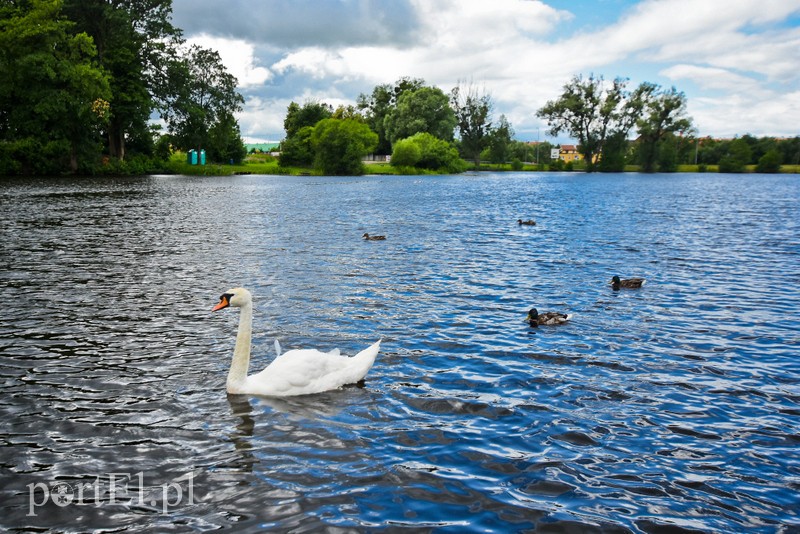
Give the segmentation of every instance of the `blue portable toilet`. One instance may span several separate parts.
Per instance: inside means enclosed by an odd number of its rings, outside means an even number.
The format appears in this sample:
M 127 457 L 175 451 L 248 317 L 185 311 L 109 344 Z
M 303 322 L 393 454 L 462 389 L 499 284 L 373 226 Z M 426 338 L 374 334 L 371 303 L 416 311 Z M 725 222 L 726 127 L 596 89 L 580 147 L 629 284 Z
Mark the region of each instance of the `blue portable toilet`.
M 192 165 L 197 165 L 198 161 L 198 156 L 197 151 L 196 151 L 192 149 L 187 154 L 187 163 L 191 164 Z
M 203 148 L 201 151 L 200 149 L 200 165 L 205 165 L 206 163 L 206 152 Z

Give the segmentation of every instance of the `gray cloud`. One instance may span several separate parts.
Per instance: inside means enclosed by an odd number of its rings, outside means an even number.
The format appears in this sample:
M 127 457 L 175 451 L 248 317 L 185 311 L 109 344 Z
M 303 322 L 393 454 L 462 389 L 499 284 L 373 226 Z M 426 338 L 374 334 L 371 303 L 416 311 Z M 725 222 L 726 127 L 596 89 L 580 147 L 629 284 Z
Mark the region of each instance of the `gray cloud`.
M 173 23 L 184 31 L 186 36 L 203 33 L 214 36 L 242 39 L 250 42 L 264 44 L 278 48 L 291 48 L 307 46 L 351 46 L 358 45 L 407 46 L 414 41 L 421 26 L 414 8 L 409 0 L 274 0 L 259 2 L 248 0 L 231 0 L 223 2 L 216 0 L 173 0 Z

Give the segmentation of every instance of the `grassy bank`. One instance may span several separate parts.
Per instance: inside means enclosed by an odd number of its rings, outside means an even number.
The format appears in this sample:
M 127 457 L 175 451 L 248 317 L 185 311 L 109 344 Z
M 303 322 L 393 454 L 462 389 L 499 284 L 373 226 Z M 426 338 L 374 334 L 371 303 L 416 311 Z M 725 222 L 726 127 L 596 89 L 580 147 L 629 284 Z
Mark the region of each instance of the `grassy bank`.
M 250 155 L 243 164 L 233 165 L 218 164 L 196 165 L 187 164 L 185 153 L 178 152 L 173 154 L 166 166 L 166 171 L 170 173 L 188 175 L 225 176 L 240 174 L 279 175 L 301 176 L 318 174 L 314 169 L 303 167 L 280 167 L 276 158 L 264 154 Z M 367 162 L 365 166 L 365 175 L 380 175 L 437 174 L 432 172 L 414 168 L 397 168 L 386 162 Z M 549 172 L 547 164 L 522 164 L 521 169 L 518 165 L 481 163 L 477 168 L 471 166 L 469 170 L 488 172 Z M 677 173 L 718 173 L 718 165 L 678 165 Z M 800 174 L 800 165 L 782 165 L 779 173 L 787 174 Z M 629 165 L 624 167 L 624 172 L 640 172 L 639 166 Z M 756 165 L 746 166 L 745 173 L 756 173 Z M 576 165 L 570 170 L 574 172 L 584 172 L 583 168 Z

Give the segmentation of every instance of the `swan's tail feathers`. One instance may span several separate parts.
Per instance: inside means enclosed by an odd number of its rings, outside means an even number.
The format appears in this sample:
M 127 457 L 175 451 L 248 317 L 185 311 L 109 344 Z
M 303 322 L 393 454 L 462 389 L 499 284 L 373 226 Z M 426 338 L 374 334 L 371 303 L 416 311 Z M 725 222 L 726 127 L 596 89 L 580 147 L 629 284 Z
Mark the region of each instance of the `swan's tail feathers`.
M 274 346 L 276 354 L 276 357 L 281 355 L 281 347 L 278 339 L 276 338 L 274 342 Z
M 372 366 L 379 352 L 380 346 L 382 340 L 380 340 L 375 343 L 357 354 L 354 359 L 363 361 L 365 366 L 367 370 Z

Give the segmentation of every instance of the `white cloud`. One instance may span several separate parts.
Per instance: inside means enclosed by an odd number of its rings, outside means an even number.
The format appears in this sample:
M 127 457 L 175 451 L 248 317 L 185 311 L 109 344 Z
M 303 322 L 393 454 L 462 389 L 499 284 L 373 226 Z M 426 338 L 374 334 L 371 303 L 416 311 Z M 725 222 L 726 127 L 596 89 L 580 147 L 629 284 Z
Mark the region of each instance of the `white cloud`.
M 759 83 L 751 77 L 744 76 L 719 67 L 707 67 L 684 64 L 678 64 L 663 70 L 661 74 L 672 80 L 689 80 L 697 84 L 702 88 L 740 93 L 763 92 Z
M 223 63 L 230 73 L 237 78 L 239 87 L 247 87 L 262 84 L 271 78 L 271 74 L 268 69 L 257 65 L 254 46 L 246 41 L 210 36 L 205 34 L 201 34 L 187 39 L 188 44 L 195 44 L 202 47 L 212 49 L 218 52 Z
M 547 101 L 558 97 L 564 84 L 574 75 L 592 73 L 610 78 L 621 76 L 678 88 L 686 93 L 690 111 L 702 132 L 760 132 L 777 135 L 796 135 L 800 117 L 795 90 L 800 74 L 800 30 L 790 17 L 800 13 L 800 0 L 628 0 L 594 6 L 591 1 L 568 4 L 573 12 L 555 8 L 543 0 L 409 0 L 345 2 L 319 2 L 324 8 L 310 11 L 311 1 L 281 2 L 269 14 L 269 28 L 279 28 L 282 41 L 271 39 L 267 31 L 259 42 L 270 42 L 269 55 L 257 56 L 251 40 L 211 37 L 211 24 L 198 40 L 219 50 L 232 73 L 238 77 L 248 101 L 240 118 L 243 131 L 257 137 L 259 128 L 268 128 L 269 138 L 281 133 L 287 103 L 314 98 L 334 105 L 354 103 L 359 93 L 370 93 L 377 84 L 392 83 L 403 76 L 417 77 L 448 92 L 460 81 L 472 82 L 486 90 L 495 101 L 495 117 L 505 113 L 521 138 L 532 139 L 546 127 L 534 114 Z M 605 26 L 588 26 L 586 9 L 615 9 L 628 5 L 614 17 L 602 16 Z M 237 21 L 248 16 L 225 17 L 225 35 L 237 35 Z M 242 22 L 240 35 L 256 35 L 257 30 L 252 21 Z M 343 27 L 361 27 L 372 19 L 371 31 L 343 32 Z M 209 14 L 219 7 L 210 0 L 199 0 Z M 236 0 L 236 6 L 259 5 L 255 0 Z M 563 31 L 574 23 L 581 28 L 574 34 Z M 320 12 L 331 20 L 309 20 Z M 294 26 L 303 35 L 290 37 Z M 259 119 L 260 112 L 278 115 Z M 176 0 L 176 8 L 189 0 Z
M 797 119 L 800 115 L 800 90 L 785 94 L 766 94 L 756 99 L 750 95 L 738 93 L 732 93 L 716 98 L 700 97 L 689 100 L 688 111 L 694 117 L 701 136 L 709 135 L 728 138 L 749 133 L 756 136 L 799 136 Z

